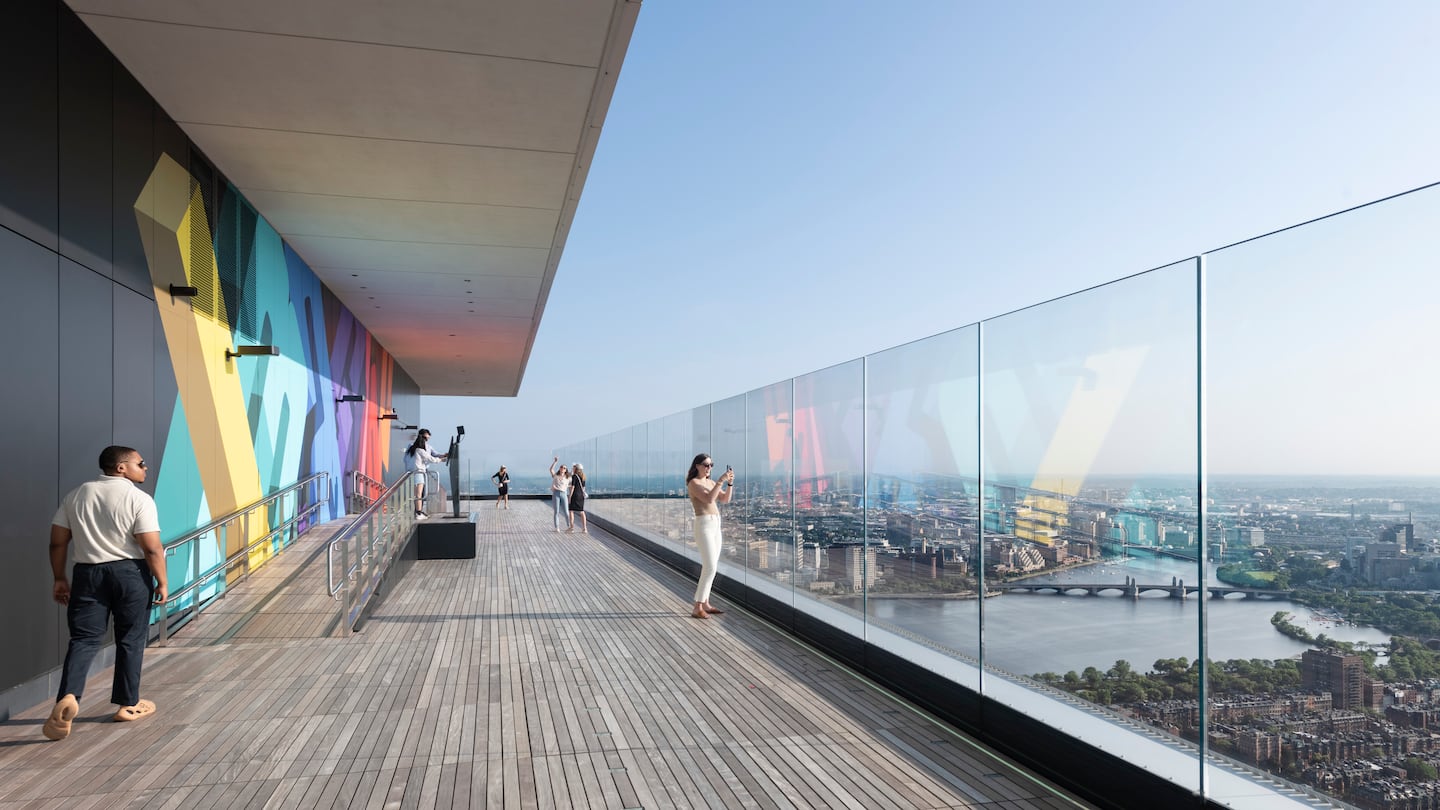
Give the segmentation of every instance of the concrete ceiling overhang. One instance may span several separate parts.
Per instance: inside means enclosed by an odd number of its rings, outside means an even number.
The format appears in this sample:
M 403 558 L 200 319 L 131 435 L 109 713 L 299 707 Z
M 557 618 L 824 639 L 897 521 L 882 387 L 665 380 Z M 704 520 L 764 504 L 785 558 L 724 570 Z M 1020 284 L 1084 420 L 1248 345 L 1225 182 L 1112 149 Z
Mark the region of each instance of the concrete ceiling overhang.
M 177 3 L 154 0 L 66 0 L 69 4 L 200 148 L 367 327 L 427 395 L 513 396 L 518 392 L 640 5 L 639 0 L 264 0 Z

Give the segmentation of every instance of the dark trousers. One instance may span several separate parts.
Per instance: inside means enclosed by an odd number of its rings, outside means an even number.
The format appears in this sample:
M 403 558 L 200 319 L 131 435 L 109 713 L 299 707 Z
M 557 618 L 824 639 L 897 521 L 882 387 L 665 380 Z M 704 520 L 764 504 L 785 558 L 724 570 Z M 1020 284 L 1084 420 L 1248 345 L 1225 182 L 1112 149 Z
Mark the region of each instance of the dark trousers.
M 71 591 L 67 612 L 70 639 L 57 699 L 69 693 L 81 698 L 93 658 L 103 643 L 109 620 L 113 617 L 115 630 L 116 654 L 111 702 L 123 706 L 135 705 L 139 700 L 139 688 L 144 649 L 146 645 L 153 581 L 148 564 L 143 560 L 122 560 L 100 564 L 77 564 L 73 567 Z

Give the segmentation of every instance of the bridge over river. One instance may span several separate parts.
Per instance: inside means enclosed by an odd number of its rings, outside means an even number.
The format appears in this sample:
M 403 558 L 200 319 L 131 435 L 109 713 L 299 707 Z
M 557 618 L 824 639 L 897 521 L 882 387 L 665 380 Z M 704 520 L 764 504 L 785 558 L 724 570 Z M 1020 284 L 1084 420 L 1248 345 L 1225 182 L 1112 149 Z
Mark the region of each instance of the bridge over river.
M 1109 582 L 1103 583 L 1089 583 L 1017 582 L 993 585 L 987 585 L 987 589 L 1005 592 L 1047 593 L 1062 596 L 1075 595 L 1080 592 L 1087 596 L 1117 595 L 1137 599 L 1144 593 L 1159 591 L 1167 593 L 1170 598 L 1184 599 L 1203 590 L 1212 598 L 1224 598 L 1233 594 L 1240 594 L 1245 598 L 1270 599 L 1284 599 L 1289 597 L 1289 591 L 1219 585 L 1186 585 L 1182 579 L 1172 579 L 1171 584 L 1142 584 L 1132 577 L 1127 577 L 1124 583 Z

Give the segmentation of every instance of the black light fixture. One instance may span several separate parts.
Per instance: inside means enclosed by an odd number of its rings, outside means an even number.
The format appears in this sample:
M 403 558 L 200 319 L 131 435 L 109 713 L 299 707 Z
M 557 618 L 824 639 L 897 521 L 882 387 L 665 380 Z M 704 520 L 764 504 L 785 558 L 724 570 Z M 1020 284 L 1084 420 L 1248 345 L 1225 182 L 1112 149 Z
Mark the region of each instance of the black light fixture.
M 199 295 L 199 287 L 193 286 L 170 284 L 169 291 L 172 298 L 181 297 L 194 297 Z
M 278 356 L 279 352 L 278 347 L 271 345 L 248 345 L 244 346 L 237 346 L 235 350 L 226 349 L 226 356 L 227 360 L 233 357 L 248 356 Z
M 364 396 L 356 394 L 346 394 L 336 399 L 336 403 L 353 402 L 364 402 Z
M 416 425 L 407 425 L 397 424 L 392 426 L 393 429 L 402 430 L 414 430 L 419 427 Z
M 398 414 L 393 409 L 389 412 L 379 414 L 378 419 L 382 421 L 387 420 L 398 420 Z

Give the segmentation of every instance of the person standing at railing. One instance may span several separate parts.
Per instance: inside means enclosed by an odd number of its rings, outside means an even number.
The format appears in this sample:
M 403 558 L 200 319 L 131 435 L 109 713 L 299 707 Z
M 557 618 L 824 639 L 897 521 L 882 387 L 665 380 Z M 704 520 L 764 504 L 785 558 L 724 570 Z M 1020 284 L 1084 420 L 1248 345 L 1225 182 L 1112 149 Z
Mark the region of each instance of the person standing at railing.
M 98 456 L 102 476 L 81 485 L 65 496 L 52 521 L 49 545 L 55 602 L 66 606 L 70 639 L 54 708 L 41 730 L 45 737 L 56 741 L 69 736 L 93 658 L 103 643 L 108 624 L 113 620 L 116 649 L 111 701 L 120 707 L 113 717 L 116 722 L 147 718 L 157 710 L 154 702 L 139 698 L 140 680 L 151 604 L 164 605 L 168 595 L 167 576 L 157 511 L 153 498 L 136 486 L 146 479 L 147 466 L 138 450 L 110 445 Z M 66 577 L 67 555 L 74 561 L 70 579 Z
M 724 613 L 710 603 L 710 593 L 722 548 L 721 517 L 716 503 L 730 503 L 735 474 L 729 467 L 717 482 L 709 479 L 714 463 L 708 455 L 701 453 L 694 458 L 686 477 L 687 490 L 695 513 L 694 537 L 701 560 L 702 566 L 694 598 L 693 618 L 708 619 L 710 614 Z
M 500 509 L 503 502 L 503 509 L 509 509 L 509 502 L 508 498 L 509 490 L 509 476 L 505 465 L 501 465 L 498 471 L 490 477 L 496 484 L 498 489 L 496 510 Z
M 557 533 L 563 531 L 560 527 L 563 518 L 568 528 L 573 529 L 573 519 L 570 515 L 568 507 L 568 500 L 570 488 L 570 474 L 565 465 L 560 465 L 557 471 L 558 456 L 552 460 L 549 470 L 552 480 L 551 488 L 554 513 L 554 526 Z
M 415 481 L 415 518 L 422 520 L 429 517 L 424 509 L 427 469 L 429 465 L 441 463 L 448 457 L 444 454 L 434 455 L 428 448 L 428 441 L 431 435 L 429 430 L 421 428 L 413 443 L 405 452 L 405 470 L 416 472 Z
M 568 505 L 570 528 L 572 532 L 577 514 L 582 528 L 582 533 L 588 534 L 588 525 L 585 511 L 585 503 L 587 495 L 586 486 L 587 480 L 581 463 L 577 462 L 572 465 L 571 485 Z

